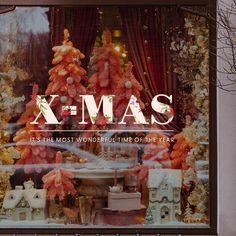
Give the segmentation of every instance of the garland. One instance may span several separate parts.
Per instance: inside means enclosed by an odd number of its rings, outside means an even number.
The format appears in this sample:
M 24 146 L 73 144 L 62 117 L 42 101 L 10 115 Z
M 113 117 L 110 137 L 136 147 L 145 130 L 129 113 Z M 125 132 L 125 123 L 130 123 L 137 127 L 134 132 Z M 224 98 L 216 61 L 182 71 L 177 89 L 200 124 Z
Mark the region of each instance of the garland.
M 190 93 L 192 104 L 198 112 L 195 114 L 190 114 L 194 119 L 191 125 L 183 129 L 183 135 L 192 147 L 188 153 L 186 159 L 187 169 L 184 173 L 183 182 L 187 185 L 194 181 L 194 189 L 192 190 L 187 198 L 187 206 L 191 205 L 194 210 L 193 213 L 194 223 L 207 223 L 207 209 L 208 183 L 204 183 L 204 176 L 199 175 L 199 168 L 207 173 L 208 169 L 208 158 L 209 116 L 209 66 L 209 60 L 208 37 L 209 35 L 208 24 L 205 18 L 189 14 L 185 18 L 185 25 L 186 35 L 185 39 L 182 39 L 177 36 L 171 43 L 170 50 L 173 51 L 172 58 L 175 69 L 174 72 L 178 74 L 180 82 L 184 84 L 188 83 L 191 88 L 191 93 Z

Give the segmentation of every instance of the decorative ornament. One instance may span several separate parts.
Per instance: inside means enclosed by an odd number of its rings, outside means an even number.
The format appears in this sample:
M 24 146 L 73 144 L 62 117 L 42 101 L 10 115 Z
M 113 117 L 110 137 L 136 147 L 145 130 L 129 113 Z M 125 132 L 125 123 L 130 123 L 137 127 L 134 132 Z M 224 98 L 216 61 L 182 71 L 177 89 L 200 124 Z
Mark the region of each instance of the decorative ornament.
M 62 103 L 66 103 L 67 101 L 67 96 L 62 96 L 60 99 L 61 104 Z
M 107 72 L 109 68 L 109 66 L 108 62 L 105 62 L 104 64 L 104 68 Z
M 125 88 L 130 89 L 132 88 L 132 82 L 130 80 L 126 80 L 128 81 L 125 81 Z
M 67 80 L 67 84 L 72 84 L 74 81 L 75 80 L 71 77 L 68 77 Z

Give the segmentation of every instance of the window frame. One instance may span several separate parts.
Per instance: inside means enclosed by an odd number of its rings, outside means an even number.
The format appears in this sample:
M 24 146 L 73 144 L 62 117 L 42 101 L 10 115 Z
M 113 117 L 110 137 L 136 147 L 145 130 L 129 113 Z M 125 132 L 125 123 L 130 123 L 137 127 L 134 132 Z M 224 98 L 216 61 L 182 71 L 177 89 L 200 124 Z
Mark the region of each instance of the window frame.
M 48 234 L 52 233 L 63 234 L 118 234 L 156 234 L 177 234 L 200 235 L 217 235 L 217 97 L 216 74 L 216 4 L 216 0 L 138 0 L 78 0 L 43 0 L 39 1 L 31 0 L 1 0 L 0 6 L 8 6 L 12 5 L 17 6 L 54 6 L 58 5 L 73 6 L 97 6 L 108 5 L 119 6 L 123 5 L 140 6 L 154 5 L 159 6 L 204 6 L 208 9 L 209 27 L 210 31 L 209 38 L 209 69 L 210 67 L 209 76 L 209 153 L 209 190 L 210 188 L 209 197 L 209 215 L 210 219 L 208 228 L 194 227 L 185 227 L 187 228 L 180 227 L 176 228 L 172 227 L 149 227 L 147 226 L 142 228 L 128 227 L 115 227 L 105 228 L 106 227 L 87 228 L 82 227 L 72 228 L 68 227 L 60 228 L 1 228 L 1 233 L 10 234 L 8 233 L 27 234 Z

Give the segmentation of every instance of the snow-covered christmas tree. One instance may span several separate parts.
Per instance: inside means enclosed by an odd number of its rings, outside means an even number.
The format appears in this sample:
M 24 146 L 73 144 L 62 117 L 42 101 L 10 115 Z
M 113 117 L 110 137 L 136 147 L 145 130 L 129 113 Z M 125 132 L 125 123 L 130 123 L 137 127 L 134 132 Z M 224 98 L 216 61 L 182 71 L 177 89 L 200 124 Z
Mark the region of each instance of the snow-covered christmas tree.
M 148 225 L 154 224 L 153 216 L 150 208 L 148 206 L 148 208 L 146 212 L 145 219 L 145 224 Z

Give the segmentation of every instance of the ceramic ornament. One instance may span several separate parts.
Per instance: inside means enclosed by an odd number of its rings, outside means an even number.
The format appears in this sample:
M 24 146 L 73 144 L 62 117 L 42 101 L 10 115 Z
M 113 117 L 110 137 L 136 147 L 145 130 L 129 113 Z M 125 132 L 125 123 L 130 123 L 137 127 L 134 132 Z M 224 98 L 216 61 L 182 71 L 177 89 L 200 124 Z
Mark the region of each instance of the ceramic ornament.
M 67 96 L 62 96 L 60 99 L 61 104 L 62 103 L 66 103 L 68 99 Z
M 66 81 L 67 81 L 67 84 L 71 84 L 75 81 L 74 80 L 72 77 L 68 77 Z
M 147 214 L 152 215 L 154 224 L 167 224 L 170 222 L 176 222 L 177 220 L 176 216 L 181 214 L 181 198 L 182 176 L 181 170 L 167 169 L 150 169 L 148 178 L 149 198 L 149 204 L 148 209 L 150 209 L 151 213 L 147 211 L 146 214 L 146 218 L 149 219 Z

